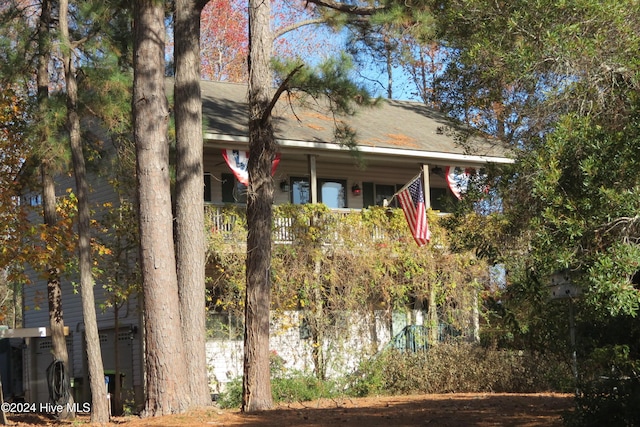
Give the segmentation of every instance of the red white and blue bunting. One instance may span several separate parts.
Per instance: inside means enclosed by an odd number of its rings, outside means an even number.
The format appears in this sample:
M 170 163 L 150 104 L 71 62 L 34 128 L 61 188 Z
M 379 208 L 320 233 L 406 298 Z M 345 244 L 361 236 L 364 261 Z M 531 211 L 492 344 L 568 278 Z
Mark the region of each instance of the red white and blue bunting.
M 473 168 L 466 168 L 455 166 L 446 166 L 446 179 L 449 187 L 451 191 L 458 199 L 462 199 L 463 194 L 467 191 L 471 175 L 477 173 L 477 170 Z
M 249 182 L 248 169 L 248 165 L 249 153 L 244 151 L 228 149 L 222 151 L 222 155 L 230 168 L 239 182 L 247 186 Z M 272 168 L 271 173 L 274 175 L 280 160 L 280 153 L 277 153 L 272 163 Z

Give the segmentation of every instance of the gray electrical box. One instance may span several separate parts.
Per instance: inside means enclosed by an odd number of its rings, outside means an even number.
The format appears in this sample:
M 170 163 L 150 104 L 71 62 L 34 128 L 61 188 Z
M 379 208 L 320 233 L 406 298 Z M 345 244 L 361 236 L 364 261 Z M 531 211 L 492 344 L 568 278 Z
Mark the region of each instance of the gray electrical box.
M 580 296 L 581 292 L 580 288 L 573 284 L 571 282 L 568 270 L 563 270 L 552 274 L 551 278 L 550 295 L 551 299 L 555 299 L 576 298 Z

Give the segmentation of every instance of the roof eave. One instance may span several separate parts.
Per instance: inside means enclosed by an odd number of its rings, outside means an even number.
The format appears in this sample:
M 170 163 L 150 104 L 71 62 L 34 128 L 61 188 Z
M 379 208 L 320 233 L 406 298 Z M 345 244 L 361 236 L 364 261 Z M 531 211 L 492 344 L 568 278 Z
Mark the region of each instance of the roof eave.
M 497 156 L 489 156 L 439 152 L 381 147 L 375 147 L 359 145 L 358 150 L 360 153 L 409 159 L 419 159 L 425 162 L 434 161 L 447 161 L 459 164 L 510 164 L 514 163 L 514 159 Z M 277 140 L 282 152 L 290 151 L 307 150 L 321 152 L 334 152 L 349 153 L 349 148 L 336 143 L 306 141 L 279 139 Z M 237 147 L 246 149 L 249 142 L 248 137 L 244 136 L 204 133 L 205 146 L 208 142 L 212 145 L 222 148 L 220 145 L 226 145 L 226 148 L 233 148 Z

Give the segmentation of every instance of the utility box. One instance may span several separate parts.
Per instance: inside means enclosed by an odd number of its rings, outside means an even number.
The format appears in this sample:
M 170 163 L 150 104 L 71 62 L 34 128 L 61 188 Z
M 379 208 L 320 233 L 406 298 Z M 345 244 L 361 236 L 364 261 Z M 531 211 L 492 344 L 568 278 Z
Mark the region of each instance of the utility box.
M 570 276 L 568 270 L 562 270 L 551 275 L 550 298 L 554 299 L 578 298 L 581 294 L 581 289 L 577 286 L 571 283 Z

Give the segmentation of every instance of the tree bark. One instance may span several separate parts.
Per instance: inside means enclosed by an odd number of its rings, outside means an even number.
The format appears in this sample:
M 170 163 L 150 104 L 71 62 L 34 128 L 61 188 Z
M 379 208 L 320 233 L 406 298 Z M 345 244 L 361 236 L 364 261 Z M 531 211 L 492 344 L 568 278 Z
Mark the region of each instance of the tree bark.
M 0 418 L 0 424 L 2 425 L 6 425 L 9 423 L 8 422 L 5 411 L 1 411 Z M 4 403 L 4 399 L 2 389 L 2 384 L 1 375 L 0 377 L 0 404 L 2 404 Z
M 202 106 L 200 86 L 200 18 L 201 10 L 198 0 L 175 0 L 175 88 L 174 93 L 177 148 L 176 163 L 176 260 L 182 330 L 187 332 L 183 336 L 188 385 L 192 406 L 202 406 L 211 404 L 206 363 L 205 286 L 204 189 L 202 118 Z
M 272 38 L 270 20 L 270 3 L 259 0 L 249 0 L 249 91 L 248 95 L 250 112 L 249 121 L 249 160 L 248 164 L 249 182 L 247 209 L 248 234 L 247 241 L 245 315 L 244 368 L 242 408 L 246 413 L 268 409 L 273 406 L 270 377 L 269 354 L 270 267 L 273 190 L 273 181 L 271 175 L 271 166 L 276 150 L 276 145 L 271 115 L 267 113 L 271 100 L 272 72 L 270 66 L 272 51 Z
M 173 219 L 171 203 L 168 151 L 169 147 L 167 135 L 169 115 L 164 83 L 165 49 L 164 4 L 155 0 L 140 0 L 135 2 L 134 24 L 135 32 L 133 107 L 134 119 L 134 137 L 136 145 L 139 223 L 140 231 L 140 254 L 144 303 L 146 390 L 145 416 L 156 416 L 183 412 L 189 407 L 189 401 L 182 334 L 190 332 L 181 330 L 175 255 L 173 236 Z
M 60 385 L 63 390 L 70 390 L 69 360 L 64 329 L 63 311 L 61 298 L 60 267 L 50 264 L 46 266 L 47 274 L 47 290 L 53 359 L 62 362 L 65 375 L 63 377 L 64 384 Z M 48 0 L 43 0 L 41 7 L 41 14 L 39 22 L 38 39 L 38 61 L 36 75 L 38 90 L 38 107 L 40 111 L 40 116 L 44 118 L 47 108 L 47 101 L 49 94 L 49 75 L 48 70 L 51 44 L 50 33 L 53 4 Z M 42 183 L 42 197 L 44 224 L 49 230 L 57 224 L 55 184 L 51 172 L 50 159 L 44 158 L 40 164 L 40 168 Z M 70 420 L 75 418 L 75 413 L 67 410 L 66 405 L 63 411 L 56 415 L 63 420 Z M 41 136 L 41 143 L 45 148 L 49 143 L 49 136 L 47 132 L 47 128 L 43 126 L 43 132 Z M 67 391 L 60 399 L 59 403 L 66 404 L 70 396 Z
M 90 385 L 92 399 L 91 412 L 91 421 L 95 423 L 105 423 L 109 421 L 109 408 L 104 383 L 104 373 L 96 315 L 94 292 L 94 282 L 92 274 L 92 262 L 90 236 L 89 190 L 86 175 L 86 170 L 80 131 L 80 121 L 77 109 L 77 82 L 75 76 L 75 67 L 73 61 L 73 51 L 70 45 L 68 19 L 68 0 L 60 0 L 59 7 L 59 24 L 65 74 L 67 97 L 67 121 L 77 193 L 78 213 L 77 219 L 80 285 L 83 315 L 85 328 L 85 338 Z

